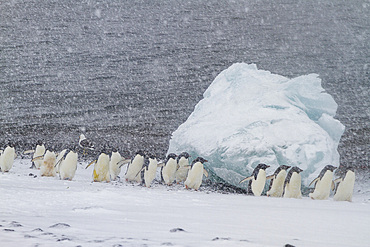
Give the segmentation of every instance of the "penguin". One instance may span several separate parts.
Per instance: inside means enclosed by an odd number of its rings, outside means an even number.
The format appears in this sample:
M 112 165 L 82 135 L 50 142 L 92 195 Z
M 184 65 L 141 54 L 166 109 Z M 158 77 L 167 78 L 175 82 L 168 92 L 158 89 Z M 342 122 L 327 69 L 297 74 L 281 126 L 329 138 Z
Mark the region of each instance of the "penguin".
M 8 171 L 12 168 L 16 155 L 14 146 L 12 144 L 8 144 L 4 151 L 2 153 L 0 157 L 0 168 L 2 172 L 10 172 Z
M 177 168 L 177 163 L 176 159 L 177 155 L 173 153 L 168 154 L 168 155 L 164 164 L 164 166 L 162 166 L 161 173 L 162 180 L 168 185 L 172 185 L 175 179 L 175 175 Z
M 36 148 L 35 150 L 32 158 L 34 159 L 38 157 L 43 157 L 45 153 L 46 150 L 44 145 L 42 141 L 40 140 L 38 140 L 36 144 Z M 43 164 L 43 160 L 41 159 L 37 159 L 34 161 L 33 162 L 31 167 L 35 167 L 36 169 L 40 169 L 41 165 Z
M 248 186 L 248 192 L 249 194 L 253 193 L 254 196 L 260 196 L 265 186 L 266 178 L 266 172 L 265 170 L 269 167 L 271 166 L 264 164 L 260 163 L 262 164 L 258 164 L 256 168 L 253 171 L 252 176 L 245 178 L 239 182 L 239 184 L 244 182 L 248 180 L 250 180 Z
M 342 176 L 333 181 L 336 185 L 338 182 L 335 192 L 333 199 L 333 200 L 338 201 L 347 201 L 351 202 L 354 188 L 355 178 L 355 173 L 353 167 L 346 167 L 346 172 L 341 175 Z
M 193 160 L 192 164 L 188 173 L 187 177 L 184 183 L 186 189 L 193 188 L 191 189 L 198 190 L 200 186 L 202 183 L 203 174 L 207 177 L 208 177 L 208 173 L 204 168 L 204 163 L 208 161 L 201 157 L 198 157 L 194 160 Z
M 131 160 L 131 161 L 128 165 L 125 176 L 125 178 L 127 182 L 131 182 L 135 181 L 139 183 L 141 182 L 141 179 L 140 172 L 143 166 L 144 162 L 144 152 L 140 150 L 135 155 Z
M 110 182 L 109 163 L 110 162 L 109 155 L 108 156 L 104 150 L 99 156 L 97 160 L 95 160 L 88 164 L 88 166 L 84 169 L 87 169 L 90 165 L 94 164 L 93 179 L 94 182 Z
M 59 173 L 59 166 L 61 163 L 62 159 L 64 159 L 66 154 L 68 150 L 66 149 L 62 150 L 57 156 L 56 161 L 56 165 L 55 167 L 56 173 Z
M 153 155 L 149 154 L 145 159 L 142 171 L 141 170 L 141 175 L 142 181 L 148 189 L 151 186 L 152 182 L 155 178 L 158 165 L 158 161 Z
M 284 184 L 284 192 L 283 197 L 286 198 L 295 198 L 300 199 L 302 198 L 301 189 L 301 177 L 300 172 L 304 171 L 303 170 L 296 166 L 293 166 L 289 171 L 286 177 Z
M 177 158 L 177 169 L 175 175 L 175 179 L 177 184 L 181 183 L 179 182 L 183 182 L 186 180 L 189 169 L 189 159 L 190 155 L 186 152 L 182 152 Z
M 49 176 L 51 177 L 56 176 L 56 172 L 55 168 L 56 162 L 56 155 L 55 153 L 48 150 L 47 150 L 44 156 L 43 155 L 43 160 L 42 164 L 40 168 L 40 175 L 43 176 Z M 37 156 L 35 159 L 39 159 Z M 41 157 L 40 159 L 42 159 Z
M 84 134 L 80 134 L 79 138 L 79 142 L 78 143 L 81 148 L 83 148 L 83 155 L 87 154 L 86 153 L 86 150 L 93 150 L 95 149 L 94 145 L 91 141 L 86 138 Z
M 287 169 L 289 169 L 291 167 L 286 165 L 280 165 L 275 171 L 273 175 L 267 177 L 266 179 L 271 179 L 270 184 L 269 190 L 266 192 L 267 196 L 276 197 L 282 197 L 284 188 L 284 183 L 287 173 Z
M 115 179 L 119 178 L 119 175 L 121 171 L 120 161 L 121 163 L 122 158 L 119 152 L 115 149 L 113 149 L 111 155 L 109 165 L 109 169 L 110 177 L 112 181 L 117 180 Z
M 64 153 L 63 158 L 62 156 L 58 162 L 57 160 L 57 162 L 56 166 L 59 167 L 59 176 L 61 180 L 67 180 L 71 181 L 75 175 L 75 173 L 77 169 L 78 153 L 76 152 L 76 148 L 72 150 L 66 150 Z M 58 164 L 59 161 L 59 165 Z
M 316 200 L 325 200 L 329 198 L 330 193 L 331 189 L 334 190 L 333 173 L 333 171 L 338 167 L 335 167 L 331 165 L 326 165 L 321 171 L 318 177 L 313 180 L 309 185 L 310 186 L 312 185 L 311 184 L 315 183 L 315 187 L 314 192 L 309 194 L 309 198 Z

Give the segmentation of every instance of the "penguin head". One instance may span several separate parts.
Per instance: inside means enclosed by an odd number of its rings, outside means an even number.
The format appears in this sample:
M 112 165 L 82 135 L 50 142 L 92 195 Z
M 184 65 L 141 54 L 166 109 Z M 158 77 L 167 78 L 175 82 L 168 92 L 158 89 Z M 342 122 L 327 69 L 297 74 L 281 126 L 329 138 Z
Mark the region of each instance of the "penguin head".
M 271 166 L 261 163 L 260 164 L 259 163 L 255 169 L 258 170 L 262 169 L 265 170 Z
M 36 143 L 36 145 L 40 145 L 39 146 L 43 145 L 43 141 L 42 140 L 38 140 Z
M 201 157 L 197 157 L 194 161 L 193 159 L 192 165 L 193 165 L 198 162 L 201 162 L 202 164 L 206 162 L 208 162 L 208 160 L 205 160 L 205 159 Z
M 151 159 L 155 159 L 156 158 L 153 154 L 149 153 L 146 155 L 146 157 L 148 160 Z
M 14 148 L 15 145 L 14 144 L 11 140 L 8 140 L 7 146 L 11 148 Z
M 115 152 L 115 153 L 119 151 L 115 148 L 112 148 L 112 153 Z
M 140 150 L 136 152 L 135 156 L 138 155 L 143 156 L 144 158 L 145 154 L 144 151 Z
M 323 170 L 325 171 L 329 170 L 333 172 L 336 168 L 337 169 L 338 168 L 331 165 L 328 165 L 324 167 Z
M 295 166 L 291 168 L 293 169 L 290 170 L 292 173 L 295 172 L 299 174 L 299 173 L 303 171 L 303 170 L 296 166 Z
M 171 159 L 177 160 L 176 159 L 177 155 L 173 153 L 169 153 L 171 154 L 168 154 L 166 159 L 166 163 Z
M 186 152 L 182 152 L 177 158 L 177 162 L 179 162 L 179 161 L 183 156 L 186 160 L 187 159 L 191 156 Z
M 280 166 L 282 170 L 286 170 L 290 168 L 292 166 L 282 165 Z

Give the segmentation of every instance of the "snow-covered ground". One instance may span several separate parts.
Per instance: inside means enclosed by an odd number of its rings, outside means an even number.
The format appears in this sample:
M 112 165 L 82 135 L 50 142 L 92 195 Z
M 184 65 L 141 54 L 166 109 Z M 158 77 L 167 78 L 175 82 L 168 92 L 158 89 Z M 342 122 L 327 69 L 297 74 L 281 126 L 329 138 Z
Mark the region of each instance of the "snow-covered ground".
M 29 169 L 30 160 L 18 159 L 9 173 L 0 173 L 0 246 L 183 246 L 282 246 L 289 244 L 296 246 L 370 246 L 370 218 L 369 189 L 367 185 L 362 185 L 360 194 L 356 185 L 353 202 L 336 202 L 331 199 L 323 201 L 315 201 L 308 198 L 296 199 L 272 198 L 210 192 L 201 187 L 201 191 L 188 191 L 179 185 L 169 187 L 156 183 L 151 189 L 125 182 L 91 183 L 92 168 L 85 170 L 86 163 L 80 163 L 74 181 L 61 181 L 56 178 L 40 177 L 38 170 Z

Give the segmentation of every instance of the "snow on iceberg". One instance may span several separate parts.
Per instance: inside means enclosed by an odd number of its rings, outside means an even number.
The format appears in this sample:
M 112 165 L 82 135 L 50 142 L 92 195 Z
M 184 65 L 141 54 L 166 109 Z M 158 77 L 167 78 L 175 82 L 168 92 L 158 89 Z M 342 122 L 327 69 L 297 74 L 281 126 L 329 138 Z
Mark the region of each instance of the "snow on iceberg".
M 202 99 L 188 118 L 172 135 L 168 152 L 180 153 L 187 150 L 194 159 L 200 155 L 209 161 L 206 167 L 211 173 L 214 179 L 242 187 L 246 187 L 247 183 L 239 185 L 239 181 L 244 177 L 250 175 L 255 167 L 260 163 L 265 163 L 272 166 L 266 172 L 271 175 L 278 166 L 284 164 L 299 167 L 305 171 L 301 173 L 304 187 L 317 176 L 322 168 L 328 164 L 339 166 L 339 156 L 337 149 L 340 138 L 344 131 L 344 126 L 337 120 L 333 118 L 336 114 L 337 104 L 329 94 L 325 93 L 317 74 L 311 74 L 291 79 L 266 71 L 260 70 L 253 64 L 237 63 L 220 73 L 205 92 Z

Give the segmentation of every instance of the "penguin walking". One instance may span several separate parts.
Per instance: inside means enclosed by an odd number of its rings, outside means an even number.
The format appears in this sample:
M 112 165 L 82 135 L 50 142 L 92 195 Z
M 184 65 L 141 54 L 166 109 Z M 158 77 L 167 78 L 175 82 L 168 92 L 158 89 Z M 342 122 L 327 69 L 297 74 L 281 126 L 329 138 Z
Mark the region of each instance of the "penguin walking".
M 267 196 L 276 197 L 282 197 L 284 189 L 284 183 L 287 173 L 287 169 L 289 169 L 291 167 L 286 165 L 280 165 L 275 171 L 273 175 L 267 177 L 266 179 L 271 179 L 270 184 L 269 190 L 266 192 Z
M 321 171 L 318 177 L 313 180 L 309 185 L 310 186 L 312 185 L 311 184 L 315 183 L 315 187 L 314 192 L 309 194 L 309 198 L 316 200 L 325 200 L 329 198 L 330 193 L 331 189 L 334 190 L 333 173 L 333 171 L 338 167 L 335 167 L 331 165 L 326 165 Z
M 351 202 L 354 188 L 355 178 L 355 173 L 353 167 L 346 167 L 346 172 L 341 175 L 342 176 L 333 181 L 336 185 L 338 182 L 335 192 L 333 199 L 333 200 L 338 201 L 347 201 Z
M 79 141 L 78 143 L 81 148 L 83 148 L 83 155 L 85 155 L 87 150 L 94 150 L 95 148 L 95 147 L 92 141 L 88 140 L 85 136 L 86 135 L 82 134 L 79 137 Z
M 2 153 L 0 157 L 0 168 L 2 172 L 10 172 L 8 171 L 12 168 L 16 155 L 14 146 L 12 144 L 8 144 L 8 145 Z
M 173 153 L 169 153 L 167 157 L 164 166 L 162 166 L 161 172 L 162 180 L 168 185 L 172 185 L 175 179 L 175 175 L 177 168 L 177 163 L 176 159 L 177 155 Z
M 144 156 L 145 156 L 143 151 L 138 151 L 135 156 L 131 159 L 131 161 L 128 165 L 125 176 L 126 181 L 129 182 L 136 182 L 140 183 L 141 181 L 141 179 L 140 172 L 143 166 L 144 162 Z
M 44 155 L 46 150 L 45 146 L 41 140 L 38 140 L 36 144 L 36 149 L 35 147 L 34 153 L 32 159 L 36 159 L 34 160 L 31 167 L 35 167 L 36 169 L 40 169 L 41 165 L 42 165 L 43 161 L 42 159 L 37 159 L 36 158 L 45 156 Z M 33 151 L 32 149 L 31 151 Z
M 253 193 L 254 196 L 260 196 L 265 186 L 266 180 L 266 172 L 265 170 L 269 167 L 271 166 L 264 164 L 260 163 L 262 164 L 258 164 L 256 168 L 253 171 L 252 176 L 247 177 L 240 181 L 239 184 L 240 184 L 248 180 L 249 180 L 248 189 L 248 193 Z
M 191 189 L 198 190 L 201 184 L 202 184 L 203 174 L 207 177 L 208 177 L 208 173 L 204 168 L 204 163 L 208 161 L 201 157 L 197 157 L 192 163 L 186 179 L 184 183 L 186 189 L 193 188 Z
M 64 156 L 58 161 L 57 162 L 56 166 L 60 167 L 59 168 L 59 176 L 61 180 L 67 180 L 71 181 L 75 175 L 75 173 L 77 169 L 78 153 L 77 154 L 76 150 L 66 150 L 66 152 L 64 152 Z M 58 164 L 59 161 L 59 166 Z
M 148 189 L 151 185 L 156 176 L 157 169 L 158 165 L 158 161 L 153 155 L 149 154 L 145 159 L 142 171 L 141 172 L 142 181 Z
M 119 178 L 119 175 L 121 171 L 120 161 L 121 163 L 122 158 L 119 152 L 115 149 L 113 149 L 111 155 L 109 165 L 109 169 L 110 177 L 112 181 L 117 180 L 115 179 Z
M 177 184 L 181 183 L 179 182 L 183 182 L 186 180 L 189 169 L 189 159 L 190 155 L 186 152 L 182 152 L 177 158 L 177 169 L 175 173 L 175 179 Z
M 56 162 L 56 155 L 55 153 L 48 150 L 47 150 L 44 156 L 43 155 L 43 160 L 42 164 L 40 168 L 40 175 L 43 176 L 49 176 L 51 177 L 56 176 L 56 172 L 55 168 Z M 42 157 L 36 157 L 37 160 L 42 159 Z
M 94 182 L 110 182 L 109 164 L 110 160 L 108 155 L 107 155 L 105 151 L 103 151 L 99 156 L 97 160 L 95 160 L 88 164 L 88 166 L 84 169 L 87 169 L 90 165 L 94 164 L 93 179 Z
M 283 197 L 286 198 L 295 198 L 300 199 L 302 198 L 301 189 L 301 177 L 300 172 L 304 171 L 303 170 L 296 166 L 293 166 L 289 171 L 286 177 L 284 184 L 284 192 Z

